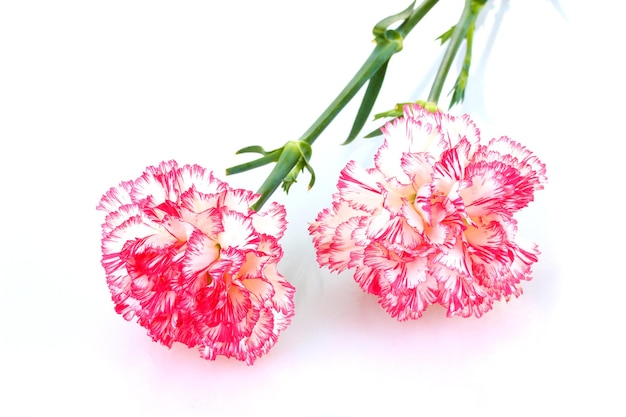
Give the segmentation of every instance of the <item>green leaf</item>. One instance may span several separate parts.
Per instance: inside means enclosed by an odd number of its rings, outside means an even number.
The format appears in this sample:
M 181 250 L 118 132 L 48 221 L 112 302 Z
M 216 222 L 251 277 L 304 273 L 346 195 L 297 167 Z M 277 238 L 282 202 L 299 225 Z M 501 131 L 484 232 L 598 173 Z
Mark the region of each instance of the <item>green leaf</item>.
M 316 178 L 315 175 L 314 171 L 312 167 L 308 161 L 305 161 L 305 166 L 311 177 L 311 178 L 308 185 L 308 190 L 309 190 L 314 186 Z
M 386 117 L 391 117 L 393 118 L 398 117 L 403 115 L 403 111 L 404 105 L 408 104 L 412 104 L 408 102 L 403 102 L 405 103 L 400 103 L 396 104 L 394 108 L 391 110 L 386 111 L 376 114 L 375 113 L 374 120 L 377 120 Z
M 270 152 L 265 151 L 261 146 L 249 146 L 238 150 L 235 154 L 252 153 L 259 153 L 263 155 L 266 155 Z
M 258 159 L 242 164 L 231 167 L 226 169 L 226 175 L 231 175 L 243 172 L 263 166 L 273 162 L 277 162 L 280 155 L 280 150 L 277 150 L 262 157 Z
M 450 109 L 455 105 L 462 102 L 464 99 L 465 90 L 467 85 L 468 76 L 468 72 L 464 68 L 459 75 L 452 90 L 452 97 L 449 106 Z
M 382 130 L 381 130 L 384 125 L 364 136 L 365 139 L 373 138 L 382 135 Z
M 364 95 L 363 99 L 352 127 L 347 139 L 341 145 L 346 145 L 352 142 L 357 136 L 365 124 L 371 112 L 382 86 L 389 61 L 386 61 L 369 81 L 368 86 Z
M 226 169 L 226 175 L 231 175 L 243 172 L 263 166 L 273 162 L 277 162 L 282 152 L 283 147 L 272 151 L 265 151 L 261 146 L 248 146 L 237 151 L 236 154 L 249 153 L 258 153 L 264 156 L 252 161 L 232 167 Z
M 453 33 L 456 26 L 452 26 L 449 30 L 445 32 L 440 36 L 437 38 L 435 39 L 437 40 L 441 40 L 441 42 L 440 44 L 442 45 L 450 39 Z

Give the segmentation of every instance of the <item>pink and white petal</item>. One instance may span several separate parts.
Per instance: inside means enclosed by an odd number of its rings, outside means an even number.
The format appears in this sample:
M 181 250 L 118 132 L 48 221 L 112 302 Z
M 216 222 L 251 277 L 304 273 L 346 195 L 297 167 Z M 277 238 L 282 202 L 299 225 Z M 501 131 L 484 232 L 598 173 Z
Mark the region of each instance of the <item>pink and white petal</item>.
M 208 326 L 213 326 L 219 323 L 219 319 L 214 316 L 226 303 L 228 295 L 229 284 L 223 275 L 209 281 L 200 282 L 200 280 L 196 281 L 196 288 L 191 288 L 191 300 L 185 305 L 192 316 L 193 325 L 197 330 Z M 205 276 L 211 277 L 209 274 Z
M 478 142 L 471 142 L 464 136 L 455 147 L 459 163 L 463 171 L 466 166 L 473 160 L 474 154 L 478 148 Z
M 444 138 L 438 126 L 437 115 L 431 113 L 416 105 L 406 105 L 404 108 L 404 116 L 389 122 L 381 129 L 385 138 L 388 142 L 393 155 L 400 153 L 397 157 L 393 157 L 397 165 L 401 157 L 402 153 L 428 152 L 436 157 L 445 149 L 449 148 L 449 144 Z M 385 166 L 396 171 L 391 165 L 391 160 Z M 387 174 L 385 170 L 381 168 L 381 172 Z
M 115 304 L 114 308 L 116 313 L 120 314 L 126 321 L 130 321 L 137 316 L 137 312 L 140 311 L 141 307 L 139 302 L 133 298 L 123 293 L 112 295 L 112 299 Z
M 405 184 L 411 182 L 411 177 L 406 171 L 402 165 L 402 159 L 409 147 L 409 145 L 406 141 L 406 139 L 402 139 L 402 142 L 390 144 L 386 139 L 376 152 L 374 159 L 376 170 L 381 173 L 386 180 L 395 179 L 399 182 Z
M 473 260 L 476 257 L 480 258 L 483 263 L 495 263 L 503 265 L 510 263 L 509 248 L 506 233 L 501 224 L 495 221 L 485 223 L 480 223 L 475 226 L 469 227 L 464 231 L 463 235 L 468 245 L 467 251 L 471 255 Z
M 439 283 L 439 303 L 446 307 L 448 316 L 458 316 L 467 317 L 474 314 L 478 317 L 491 308 L 493 301 L 489 294 L 472 275 L 468 267 L 471 262 L 464 248 L 466 244 L 459 241 L 454 249 L 444 255 L 433 258 L 430 268 L 431 273 Z
M 371 213 L 375 213 L 383 207 L 383 202 L 382 187 L 378 178 L 367 171 L 356 165 L 355 161 L 350 161 L 341 172 L 337 187 L 338 188 L 341 200 L 357 210 L 362 210 Z
M 433 180 L 438 180 L 445 179 L 454 180 L 450 182 L 455 182 L 461 180 L 463 176 L 463 168 L 457 152 L 457 148 L 452 148 L 444 151 L 433 167 Z
M 259 313 L 259 319 L 255 322 L 250 335 L 245 340 L 245 347 L 241 352 L 242 354 L 239 360 L 244 360 L 248 365 L 252 365 L 256 360 L 259 357 L 266 353 L 275 343 L 277 339 L 277 332 L 275 334 L 274 315 L 270 309 L 262 309 Z
M 153 291 L 149 298 L 142 300 L 142 310 L 149 312 L 149 314 L 153 316 L 160 315 L 166 315 L 171 316 L 176 314 L 177 308 L 178 297 L 175 291 L 171 290 L 164 291 Z
M 459 239 L 453 248 L 448 250 L 443 251 L 433 256 L 430 260 L 430 273 L 436 278 L 438 282 L 444 285 L 444 288 L 449 289 L 455 285 L 454 282 L 459 276 L 470 276 L 470 259 L 467 253 L 466 243 Z
M 415 190 L 412 184 L 404 185 L 400 184 L 394 178 L 392 180 L 386 183 L 383 192 L 382 190 L 383 200 L 383 207 L 393 216 L 401 215 L 401 211 L 407 200 L 413 200 L 415 196 Z
M 516 169 L 499 161 L 492 162 L 482 162 L 470 163 L 466 169 L 466 178 L 471 181 L 464 189 L 460 190 L 460 194 L 465 204 L 466 210 L 469 216 L 474 218 L 488 215 L 492 213 L 511 215 L 509 204 L 510 197 L 516 193 L 515 189 L 517 180 L 519 179 L 519 171 Z M 530 195 L 526 193 L 524 196 L 520 195 L 515 196 L 516 199 L 521 198 L 526 199 L 530 197 L 532 200 L 532 190 Z
M 524 207 L 534 200 L 534 192 L 539 189 L 543 188 L 543 182 L 536 176 L 534 171 L 525 174 L 514 166 L 500 161 L 493 162 L 480 162 L 476 164 L 476 171 L 475 175 L 481 175 L 486 176 L 490 175 L 494 176 L 501 186 L 501 194 L 500 201 L 505 213 L 510 215 Z
M 279 310 L 273 309 L 271 310 L 274 317 L 273 319 L 274 323 L 274 333 L 277 335 L 288 327 L 291 322 L 294 315 L 293 307 L 290 311 L 286 312 Z
M 406 273 L 399 255 L 383 247 L 379 244 L 374 243 L 365 248 L 363 261 L 364 265 L 378 271 L 380 277 L 385 279 L 391 287 L 402 285 L 402 281 Z
M 261 211 L 252 216 L 253 227 L 260 233 L 272 236 L 278 239 L 282 238 L 287 227 L 286 216 L 286 211 L 284 206 L 276 202 L 273 202 Z
M 545 166 L 538 158 L 522 145 L 506 137 L 499 137 L 501 138 L 491 140 L 486 146 L 481 146 L 479 151 L 474 157 L 474 161 L 495 162 L 497 161 L 517 169 L 522 180 L 527 186 L 532 188 L 533 192 L 539 190 L 543 189 L 543 185 L 547 180 Z
M 206 325 L 206 320 L 198 319 L 198 325 L 203 328 L 199 332 L 198 343 L 201 357 L 208 359 L 215 359 L 217 355 L 222 355 L 228 357 L 234 357 L 240 360 L 245 360 L 245 338 L 250 335 L 253 327 L 253 323 L 257 321 L 259 316 L 258 310 L 248 310 L 248 318 L 236 323 L 231 323 L 222 321 L 218 319 L 209 325 Z
M 199 230 L 195 230 L 191 235 L 187 243 L 187 246 L 182 261 L 182 271 L 184 276 L 189 280 L 195 282 L 199 274 L 206 273 L 210 267 L 216 263 L 220 257 L 220 248 L 216 241 L 213 240 Z
M 351 253 L 360 249 L 352 237 L 354 230 L 359 227 L 360 217 L 353 217 L 338 226 L 336 229 L 331 242 L 327 250 L 329 255 L 327 265 L 331 271 L 336 271 L 340 272 L 348 268 L 351 260 Z
M 315 222 L 310 223 L 309 228 L 309 232 L 312 237 L 316 252 L 317 260 L 320 266 L 326 266 L 330 264 L 331 246 L 334 241 L 337 227 L 344 222 L 348 221 L 352 218 L 364 219 L 363 215 L 368 213 L 366 212 L 354 209 L 344 202 L 340 201 L 337 205 L 336 203 L 333 208 L 327 208 L 320 212 L 317 217 Z M 355 232 L 359 230 L 358 227 Z
M 433 290 L 437 288 L 436 281 L 430 276 L 429 271 L 428 258 L 424 256 L 418 256 L 404 262 L 405 274 L 403 286 L 408 289 L 413 289 L 429 283 Z
M 450 278 L 440 287 L 439 296 L 439 303 L 447 308 L 447 317 L 455 316 L 468 317 L 472 315 L 479 317 L 486 311 L 491 308 L 493 302 L 488 293 L 483 290 L 470 276 L 464 275 L 457 275 L 455 271 L 450 271 Z M 442 275 L 441 270 L 438 275 Z
M 401 163 L 401 167 L 409 178 L 411 178 L 413 189 L 413 193 L 424 185 L 432 182 L 433 174 L 433 168 L 434 158 L 430 155 L 426 153 L 406 153 L 402 155 Z
M 199 213 L 218 207 L 220 199 L 220 194 L 218 193 L 210 194 L 199 192 L 194 184 L 190 188 L 181 194 L 179 199 L 180 201 L 181 213 L 185 211 L 195 213 Z
M 243 251 L 256 250 L 260 241 L 260 239 L 253 227 L 251 218 L 235 211 L 231 211 L 223 207 L 221 210 L 223 231 L 217 235 L 217 241 L 222 248 L 236 248 Z
M 226 279 L 230 284 L 230 280 L 234 280 L 237 279 L 239 272 L 246 259 L 246 252 L 234 247 L 230 247 L 226 248 L 222 247 L 220 251 L 220 255 L 217 261 L 210 266 L 209 272 L 212 277 L 219 280 Z
M 195 213 L 183 208 L 181 210 L 181 220 L 190 225 L 192 229 L 197 229 L 201 231 L 212 239 L 216 240 L 218 234 L 224 231 L 224 228 L 222 222 L 222 216 L 221 212 L 218 208 L 212 207 L 200 212 Z
M 536 176 L 540 183 L 546 182 L 546 172 L 545 165 L 532 152 L 522 145 L 505 136 L 491 140 L 486 147 L 483 156 L 486 160 L 503 160 L 512 165 L 521 171 L 523 175 L 528 175 L 532 173 Z
M 408 225 L 414 229 L 418 234 L 423 234 L 425 228 L 425 224 L 424 220 L 420 214 L 410 202 L 406 201 L 402 208 L 402 215 L 405 219 Z
M 117 254 L 121 251 L 125 243 L 131 240 L 140 239 L 160 233 L 164 231 L 164 229 L 142 217 L 142 215 L 138 215 L 129 218 L 104 236 L 102 240 L 102 251 L 103 255 Z
M 335 200 L 333 207 L 322 210 L 317 216 L 316 220 L 309 225 L 309 232 L 314 238 L 314 240 L 331 241 L 337 227 L 337 226 L 353 217 L 361 217 L 365 215 L 369 215 L 369 213 L 365 211 L 355 209 L 345 202 L 343 200 Z M 338 195 L 332 196 L 337 199 L 339 199 Z
M 364 292 L 378 296 L 385 292 L 390 286 L 389 282 L 384 277 L 383 271 L 362 264 L 356 267 L 354 279 Z
M 151 242 L 156 246 L 162 246 L 169 243 L 171 245 L 180 242 L 187 242 L 193 232 L 197 230 L 193 225 L 176 217 L 165 216 L 161 224 L 164 233 L 162 233 L 151 238 Z
M 154 206 L 156 206 L 168 200 L 173 201 L 177 200 L 178 195 L 171 196 L 174 191 L 170 182 L 164 177 L 171 169 L 177 169 L 177 164 L 173 161 L 166 162 L 162 162 L 158 167 L 154 166 L 147 167 L 144 173 L 133 182 L 133 187 L 131 193 L 131 198 L 135 201 L 141 201 L 149 199 Z
M 272 307 L 287 317 L 290 317 L 294 315 L 294 307 L 295 309 L 293 298 L 296 290 L 294 286 L 282 277 L 276 269 L 277 265 L 275 263 L 271 263 L 266 266 L 264 272 L 265 276 L 272 284 L 274 288 L 274 294 L 272 298 Z
M 368 226 L 367 233 L 368 238 L 386 247 L 400 249 L 404 251 L 421 251 L 424 241 L 423 237 L 417 230 L 410 226 L 404 218 L 400 216 L 389 218 L 387 216 L 377 215 L 372 218 Z
M 256 278 L 245 278 L 241 279 L 242 285 L 249 291 L 252 304 L 260 308 L 268 302 L 274 296 L 275 292 L 273 284 L 269 282 L 265 279 L 261 277 Z
M 455 300 L 456 302 L 445 305 L 447 308 L 447 317 L 463 317 L 465 318 L 473 316 L 479 318 L 493 308 L 493 303 L 498 300 L 491 295 L 480 291 L 479 295 L 473 295 L 462 300 Z
M 451 147 L 456 145 L 465 139 L 472 147 L 480 142 L 480 132 L 475 123 L 471 120 L 470 116 L 466 114 L 460 117 L 455 117 L 448 114 L 443 114 L 441 120 L 441 128 L 448 140 Z
M 219 206 L 227 208 L 229 211 L 239 213 L 247 217 L 251 212 L 250 206 L 255 201 L 258 196 L 251 191 L 243 189 L 229 189 L 220 193 Z
M 268 256 L 263 253 L 255 251 L 244 252 L 245 260 L 238 270 L 236 276 L 239 279 L 257 278 L 262 276 L 262 272 L 265 265 L 269 260 L 269 256 Z
M 401 321 L 420 318 L 428 307 L 436 302 L 438 298 L 437 293 L 437 283 L 431 276 L 428 280 L 413 288 L 403 289 L 399 291 L 389 291 L 378 300 L 382 307 L 394 318 Z
M 228 185 L 222 181 L 214 177 L 213 173 L 200 166 L 193 164 L 195 165 L 186 165 L 180 168 L 176 177 L 177 183 L 177 187 L 182 193 L 193 187 L 197 192 L 205 194 L 216 194 L 229 187 Z
M 140 317 L 137 322 L 143 327 L 148 329 L 148 334 L 153 340 L 162 344 L 170 348 L 177 339 L 178 338 L 177 319 L 177 314 L 172 315 L 170 314 L 159 313 L 148 317 Z
M 104 223 L 102 225 L 102 232 L 103 236 L 107 235 L 113 230 L 129 219 L 129 218 L 137 216 L 141 217 L 143 216 L 143 212 L 139 204 L 134 204 L 130 204 L 124 205 L 118 208 L 117 211 L 110 212 L 106 215 Z
M 130 205 L 135 203 L 131 197 L 132 183 L 133 182 L 127 181 L 119 183 L 121 184 L 117 187 L 113 187 L 103 195 L 99 203 L 96 208 L 99 210 L 109 213 L 119 210 L 122 206 Z
M 171 245 L 160 247 L 153 246 L 148 243 L 146 239 L 136 239 L 138 240 L 128 242 L 118 256 L 125 262 L 128 273 L 132 278 L 132 284 L 133 296 L 141 300 L 141 294 L 147 291 L 156 291 L 169 290 L 172 285 L 178 283 L 180 279 L 181 266 L 177 260 L 181 251 L 180 245 Z
M 231 332 L 235 330 L 233 325 L 236 325 L 245 321 L 252 306 L 252 304 L 248 290 L 241 285 L 230 285 L 227 291 L 225 303 L 218 309 L 214 311 L 213 318 L 216 323 L 221 323 L 232 326 Z
M 536 245 L 529 243 L 527 247 L 525 243 L 523 247 L 513 243 L 512 248 L 513 259 L 507 271 L 503 274 L 495 279 L 494 286 L 503 297 L 508 300 L 512 296 L 519 296 L 523 290 L 520 285 L 521 281 L 526 281 L 531 280 L 532 276 L 531 271 L 532 265 L 538 261 L 539 250 Z

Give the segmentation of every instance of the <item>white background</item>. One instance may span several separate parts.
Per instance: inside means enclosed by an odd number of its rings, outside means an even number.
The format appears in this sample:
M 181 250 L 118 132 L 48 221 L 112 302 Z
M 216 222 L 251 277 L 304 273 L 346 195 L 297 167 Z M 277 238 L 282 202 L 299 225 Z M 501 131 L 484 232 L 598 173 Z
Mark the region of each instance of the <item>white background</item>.
M 103 192 L 120 181 L 138 177 L 146 166 L 170 159 L 207 166 L 223 178 L 225 168 L 248 160 L 234 151 L 256 143 L 270 149 L 302 134 L 355 72 L 372 49 L 371 27 L 381 18 L 406 8 L 407 0 L 232 1 L 23 1 L 0 1 L 0 282 L 0 415 L 241 416 L 482 415 L 624 415 L 624 246 L 623 101 L 625 97 L 620 2 L 537 0 L 489 2 L 479 23 L 467 99 L 454 113 L 470 112 L 486 138 L 507 135 L 529 147 L 547 164 L 549 184 L 520 216 L 521 234 L 539 244 L 543 253 L 522 298 L 499 304 L 482 319 L 445 318 L 443 309 L 433 308 L 419 321 L 398 322 L 388 317 L 373 297 L 362 293 L 348 273 L 336 276 L 318 268 L 306 226 L 329 201 L 339 171 L 350 158 L 368 166 L 379 139 L 339 146 L 349 129 L 355 106 L 350 106 L 315 144 L 313 162 L 319 183 L 307 194 L 304 175 L 289 196 L 274 194 L 287 207 L 290 226 L 282 242 L 286 252 L 279 269 L 296 287 L 296 317 L 271 351 L 250 367 L 234 360 L 206 361 L 184 346 L 168 349 L 151 341 L 142 328 L 114 313 L 100 263 L 100 212 L 94 210 Z M 463 7 L 461 0 L 442 0 L 405 41 L 405 49 L 393 59 L 375 112 L 389 109 L 395 102 L 425 99 L 442 50 L 434 39 L 454 23 Z M 257 189 L 268 170 L 227 178 L 233 186 Z

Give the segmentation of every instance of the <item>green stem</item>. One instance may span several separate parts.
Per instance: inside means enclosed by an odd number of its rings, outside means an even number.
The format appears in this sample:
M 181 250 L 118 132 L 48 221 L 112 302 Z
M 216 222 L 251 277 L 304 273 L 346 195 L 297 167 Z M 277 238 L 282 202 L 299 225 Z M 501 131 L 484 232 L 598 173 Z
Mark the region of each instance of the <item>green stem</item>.
M 394 54 L 402 49 L 402 41 L 439 0 L 424 0 L 396 30 L 388 30 L 384 41 L 379 42 L 365 62 L 346 86 L 318 118 L 298 140 L 312 145 L 319 136 L 363 86 L 381 67 L 387 63 Z M 280 185 L 287 174 L 295 167 L 299 160 L 299 156 L 294 153 L 287 155 L 281 155 L 274 168 L 257 192 L 261 196 L 253 206 L 253 210 L 259 210 Z
M 461 16 L 456 26 L 450 39 L 445 53 L 435 78 L 427 101 L 436 104 L 440 97 L 443 87 L 451 66 L 462 42 L 465 38 L 468 30 L 473 22 L 476 18 L 480 9 L 476 10 L 473 6 L 473 0 L 465 0 L 465 5 Z

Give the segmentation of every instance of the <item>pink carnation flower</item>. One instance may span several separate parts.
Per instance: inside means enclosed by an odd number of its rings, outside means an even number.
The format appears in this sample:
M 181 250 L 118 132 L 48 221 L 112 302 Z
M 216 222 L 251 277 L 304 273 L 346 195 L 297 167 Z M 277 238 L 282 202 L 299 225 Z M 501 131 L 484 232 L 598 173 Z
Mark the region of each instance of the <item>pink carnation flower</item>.
M 259 213 L 250 210 L 250 206 L 257 196 L 249 191 L 231 188 L 201 167 L 194 165 L 178 166 L 175 160 L 149 167 L 138 179 L 121 183 L 118 187 L 111 188 L 102 198 L 97 208 L 107 213 L 102 229 L 102 262 L 116 311 L 127 320 L 135 318 L 153 339 L 169 347 L 175 342 L 199 348 L 201 357 L 214 360 L 218 354 L 233 357 L 251 364 L 273 346 L 280 332 L 288 326 L 294 313 L 293 296 L 295 289 L 277 270 L 277 264 L 282 256 L 282 249 L 278 242 L 286 229 L 285 208 L 275 202 Z
M 376 153 L 374 168 L 362 169 L 353 160 L 342 170 L 332 206 L 322 211 L 309 228 L 316 249 L 318 263 L 334 271 L 355 270 L 354 278 L 363 290 L 379 297 L 379 302 L 390 315 L 400 320 L 419 318 L 429 305 L 438 303 L 446 307 L 448 316 L 480 316 L 492 308 L 494 301 L 521 295 L 520 282 L 531 279 L 531 265 L 536 262 L 539 251 L 535 245 L 516 240 L 516 222 L 513 215 L 532 201 L 534 192 L 542 188 L 545 181 L 545 166 L 523 146 L 504 136 L 481 144 L 479 130 L 467 115 L 457 118 L 440 111 L 432 113 L 417 105 L 406 105 L 403 116 L 390 122 L 382 129 L 385 140 Z

